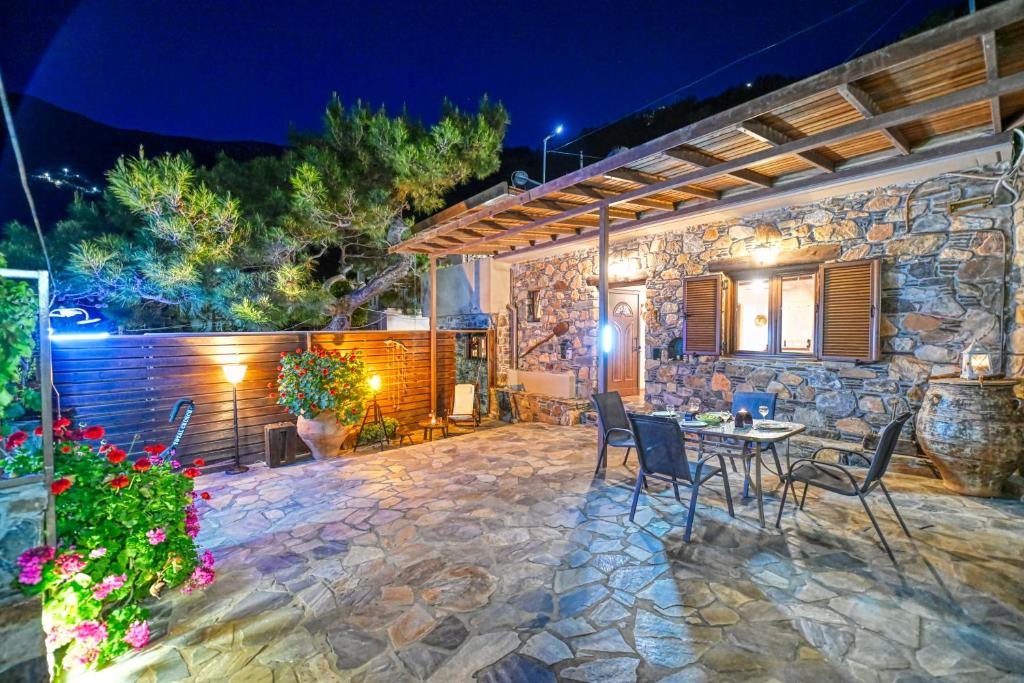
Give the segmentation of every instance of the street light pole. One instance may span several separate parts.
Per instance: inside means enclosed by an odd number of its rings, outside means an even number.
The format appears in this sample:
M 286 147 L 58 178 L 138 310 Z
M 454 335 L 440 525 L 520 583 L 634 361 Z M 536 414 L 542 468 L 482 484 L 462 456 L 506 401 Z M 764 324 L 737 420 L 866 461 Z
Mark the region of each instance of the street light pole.
M 542 183 L 546 182 L 547 155 L 548 153 L 547 149 L 548 141 L 553 137 L 562 133 L 563 129 L 563 125 L 558 125 L 551 134 L 550 134 L 543 139 L 543 148 L 542 171 Z

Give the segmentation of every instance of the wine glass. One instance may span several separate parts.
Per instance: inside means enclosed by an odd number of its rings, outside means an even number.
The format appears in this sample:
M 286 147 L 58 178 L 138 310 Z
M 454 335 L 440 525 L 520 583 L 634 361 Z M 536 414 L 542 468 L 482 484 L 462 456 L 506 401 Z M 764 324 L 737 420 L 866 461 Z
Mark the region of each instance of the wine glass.
M 764 421 L 766 419 L 769 413 L 769 407 L 766 405 L 759 405 L 758 411 Z

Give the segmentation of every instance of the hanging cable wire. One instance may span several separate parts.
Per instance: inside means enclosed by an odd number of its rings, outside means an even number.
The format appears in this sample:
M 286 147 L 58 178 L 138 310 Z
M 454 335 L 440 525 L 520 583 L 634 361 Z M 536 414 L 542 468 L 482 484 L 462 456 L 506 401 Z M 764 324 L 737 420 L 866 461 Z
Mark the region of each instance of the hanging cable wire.
M 889 14 L 888 18 L 884 21 L 872 32 L 848 55 L 844 61 L 849 61 L 859 54 L 858 53 L 881 31 L 909 4 L 911 0 L 905 0 L 897 9 Z
M 667 98 L 672 97 L 750 58 L 763 53 L 849 13 L 871 0 L 860 0 L 842 10 L 790 34 L 779 40 L 743 55 L 718 68 L 643 105 L 623 115 L 614 121 L 589 131 L 561 145 L 557 149 L 561 150 L 570 145 L 614 125 L 622 119 L 648 109 L 657 103 Z
M 29 186 L 28 177 L 14 125 L 13 117 L 1 71 L 0 73 L 0 103 L 2 107 L 8 135 L 18 168 L 23 190 L 27 200 L 34 225 L 39 240 L 47 271 L 52 282 L 53 274 L 49 257 L 33 197 Z

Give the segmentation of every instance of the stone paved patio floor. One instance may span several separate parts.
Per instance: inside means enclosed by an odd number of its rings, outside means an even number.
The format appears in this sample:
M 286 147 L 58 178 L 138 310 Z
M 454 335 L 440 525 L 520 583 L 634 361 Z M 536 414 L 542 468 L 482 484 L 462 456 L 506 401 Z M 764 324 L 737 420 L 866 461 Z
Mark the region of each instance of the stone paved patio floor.
M 624 468 L 614 454 L 607 477 L 592 479 L 596 436 L 594 428 L 520 424 L 383 453 L 373 452 L 285 469 L 258 468 L 237 479 L 215 474 L 198 482 L 213 494 L 200 539 L 218 557 L 219 579 L 205 593 L 173 596 L 157 608 L 154 645 L 91 678 L 130 681 L 484 681 L 811 681 L 1024 680 L 1024 506 L 1017 502 L 963 498 L 947 494 L 938 482 L 893 475 L 890 486 L 915 538 L 907 541 L 886 508 L 875 507 L 900 563 L 890 564 L 857 501 L 811 492 L 805 513 L 783 515 L 783 532 L 759 529 L 753 503 L 737 505 L 738 519 L 728 517 L 719 484 L 711 482 L 702 494 L 691 545 L 681 543 L 685 511 L 660 485 L 641 500 L 636 526 L 627 517 L 635 460 Z

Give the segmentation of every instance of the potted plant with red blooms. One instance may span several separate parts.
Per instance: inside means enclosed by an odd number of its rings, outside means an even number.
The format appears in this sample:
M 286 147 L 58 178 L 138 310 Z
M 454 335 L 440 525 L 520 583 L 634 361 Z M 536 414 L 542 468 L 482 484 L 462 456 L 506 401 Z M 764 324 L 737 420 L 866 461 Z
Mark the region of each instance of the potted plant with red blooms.
M 312 347 L 308 350 L 297 349 L 294 353 L 283 352 L 281 356 L 276 391 L 270 396 L 297 418 L 297 432 L 317 459 L 336 455 L 359 419 L 369 393 L 367 372 L 364 364 L 356 353 Z
M 193 490 L 197 467 L 183 467 L 163 445 L 154 444 L 132 454 L 105 440 L 105 430 L 98 426 L 75 426 L 65 418 L 54 422 L 54 479 L 50 489 L 55 498 L 57 545 L 29 549 L 16 559 L 14 585 L 26 594 L 43 596 L 43 629 L 53 665 L 53 679 L 62 679 L 65 671 L 100 668 L 123 653 L 144 648 L 150 638 L 145 603 L 178 586 L 186 594 L 211 583 L 214 577 L 212 553 L 199 551 L 195 539 L 199 531 L 199 510 L 209 495 Z M 0 464 L 6 477 L 43 471 L 42 428 L 31 434 L 16 431 L 0 440 Z

